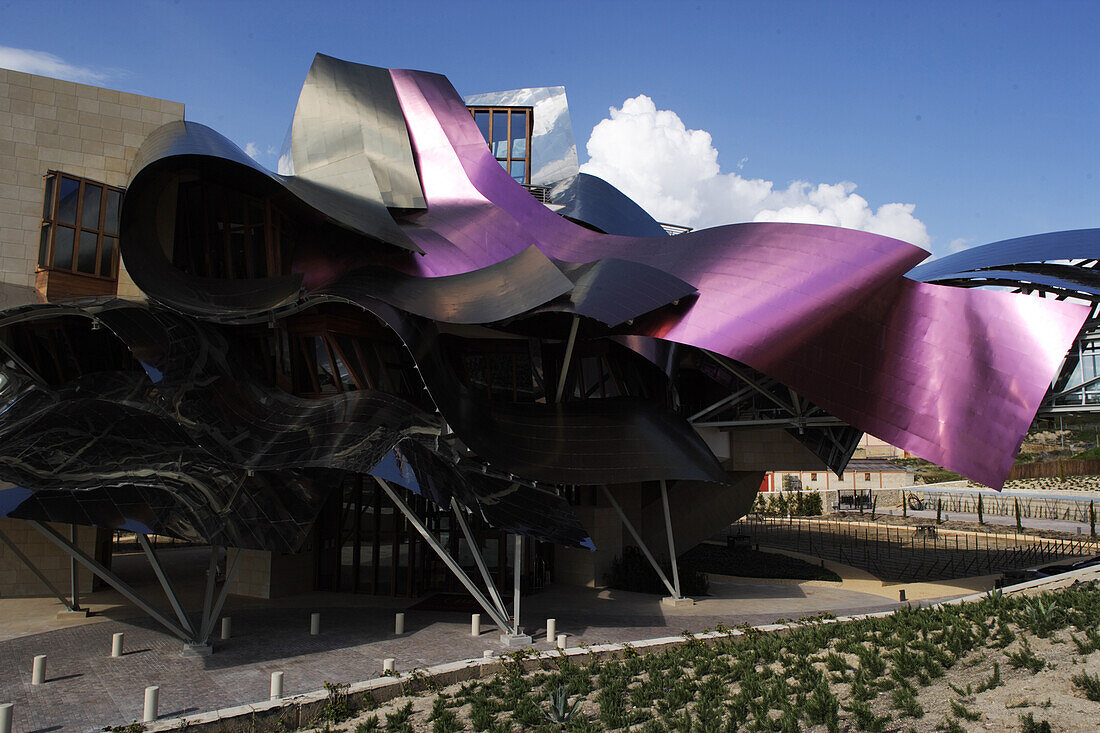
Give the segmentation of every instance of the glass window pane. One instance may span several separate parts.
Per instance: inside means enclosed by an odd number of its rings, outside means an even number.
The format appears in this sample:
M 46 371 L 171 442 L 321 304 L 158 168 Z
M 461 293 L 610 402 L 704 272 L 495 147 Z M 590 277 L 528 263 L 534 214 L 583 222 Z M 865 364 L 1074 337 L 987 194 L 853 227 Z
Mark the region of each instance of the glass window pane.
M 100 207 L 102 196 L 102 187 L 95 185 L 86 183 L 85 186 L 81 220 L 81 226 L 88 229 L 99 229 Z
M 493 141 L 491 146 L 495 157 L 507 157 L 508 145 L 508 118 L 509 116 L 507 112 L 493 112 L 493 126 L 492 133 Z
M 57 176 L 51 175 L 46 178 L 45 187 L 42 219 L 52 219 L 52 204 L 54 184 L 56 177 Z
M 486 111 L 479 111 L 474 114 L 475 121 L 478 127 L 487 143 L 491 141 L 490 132 L 490 113 Z
M 82 230 L 80 235 L 79 246 L 77 253 L 77 267 L 78 271 L 90 274 L 94 274 L 96 270 L 97 247 L 98 233 L 92 231 Z
M 504 111 L 493 111 L 493 121 L 492 138 L 493 142 L 504 141 L 508 139 L 508 113 Z
M 511 158 L 526 158 L 526 138 L 524 137 L 512 138 L 511 151 Z
M 76 223 L 79 186 L 79 181 L 63 176 L 61 180 L 59 191 L 58 212 L 58 220 L 64 223 L 72 224 Z
M 513 111 L 511 114 L 511 132 L 510 137 L 514 139 L 519 138 L 526 138 L 527 120 L 527 111 Z
M 40 242 L 40 248 L 38 262 L 39 267 L 47 267 L 49 264 L 49 237 L 51 225 L 45 224 L 41 227 Z
M 521 159 L 522 160 L 513 160 L 511 163 L 510 175 L 516 180 L 522 183 L 526 181 L 525 170 L 525 161 Z
M 104 231 L 108 233 L 114 234 L 118 232 L 119 209 L 121 198 L 121 192 L 113 190 L 108 190 L 106 201 L 107 209 L 105 218 Z
M 117 246 L 117 239 L 113 237 L 104 236 L 102 242 L 102 250 L 100 260 L 99 274 L 103 276 L 115 277 L 114 266 L 114 253 Z
M 75 234 L 75 230 L 69 227 L 64 227 L 60 226 L 56 228 L 54 247 L 53 268 L 68 269 L 72 268 L 73 251 Z

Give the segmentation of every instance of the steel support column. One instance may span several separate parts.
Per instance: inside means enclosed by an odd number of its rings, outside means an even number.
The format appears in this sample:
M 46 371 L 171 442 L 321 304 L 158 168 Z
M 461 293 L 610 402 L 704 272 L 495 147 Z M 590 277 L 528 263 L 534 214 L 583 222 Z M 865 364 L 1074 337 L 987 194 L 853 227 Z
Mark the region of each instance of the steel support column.
M 115 574 L 88 556 L 78 548 L 71 544 L 53 529 L 37 521 L 28 520 L 29 524 L 59 548 L 94 574 L 99 577 L 147 614 L 185 642 L 194 642 L 192 635 L 162 614 L 133 590 L 129 585 Z
M 186 629 L 190 634 L 194 635 L 194 629 L 182 606 L 177 593 L 171 583 L 146 535 L 141 533 L 136 533 L 137 540 L 148 560 L 160 584 L 182 627 Z
M 569 371 L 579 325 L 579 316 L 574 315 L 569 334 L 556 392 L 555 402 L 560 403 L 562 398 Z
M 78 610 L 72 606 L 69 599 L 65 597 L 62 593 L 30 560 L 1 530 L 0 532 L 0 540 L 4 543 L 20 562 L 22 562 L 70 611 Z
M 667 577 L 654 558 L 652 554 L 609 490 L 606 485 L 602 485 L 603 492 L 638 545 L 640 549 L 658 575 L 660 579 L 673 597 L 678 597 L 678 589 L 671 584 Z
M 678 599 L 682 598 L 680 590 L 680 585 L 674 539 L 667 493 L 666 481 L 663 478 L 660 482 L 661 496 L 669 551 L 671 568 L 673 576 L 673 583 L 674 587 L 673 598 Z
M 481 554 L 480 549 L 475 542 L 471 531 L 463 514 L 463 509 L 457 500 L 452 497 L 451 505 L 457 521 L 471 551 L 479 571 L 493 601 L 502 616 L 506 617 L 508 612 Z
M 208 616 L 203 619 L 199 640 L 200 644 L 207 644 L 214 627 L 215 622 L 222 611 L 229 592 L 230 585 L 237 572 L 243 553 L 240 549 L 231 561 L 228 560 L 228 550 L 227 554 L 227 567 L 221 590 Z
M 509 620 L 495 608 L 456 562 L 439 543 L 432 533 L 385 480 L 375 476 L 375 480 L 385 493 L 457 578 L 478 602 L 486 612 L 503 631 L 510 628 Z
M 71 610 L 75 612 L 80 611 L 77 563 L 76 560 L 70 557 L 70 578 L 71 600 Z M 73 522 L 70 526 L 70 541 L 73 546 L 77 546 L 77 525 Z
M 523 537 L 516 533 L 514 541 L 514 566 L 513 589 L 514 593 L 513 598 L 513 618 L 512 633 L 517 636 L 521 633 L 519 628 L 521 596 L 520 590 L 521 586 L 521 576 L 523 549 Z

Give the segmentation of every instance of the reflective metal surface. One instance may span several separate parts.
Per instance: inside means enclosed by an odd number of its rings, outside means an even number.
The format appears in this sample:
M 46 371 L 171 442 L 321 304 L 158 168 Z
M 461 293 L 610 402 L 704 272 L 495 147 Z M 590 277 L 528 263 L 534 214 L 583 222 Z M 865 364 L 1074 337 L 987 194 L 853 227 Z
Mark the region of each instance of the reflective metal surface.
M 213 130 L 194 123 L 171 123 L 145 140 L 123 205 L 121 251 L 131 276 L 154 303 L 15 304 L 0 313 L 0 334 L 10 358 L 0 359 L 0 478 L 17 486 L 0 493 L 0 514 L 168 534 L 221 545 L 291 551 L 301 546 L 325 500 L 349 473 L 376 477 L 424 497 L 447 512 L 456 499 L 497 528 L 575 547 L 593 543 L 564 497 L 567 487 L 674 481 L 735 485 L 688 419 L 734 404 L 734 389 L 774 410 L 779 423 L 834 470 L 842 471 L 862 430 L 991 486 L 1000 486 L 1048 384 L 1088 310 L 1073 304 L 925 284 L 904 276 L 927 255 L 916 247 L 869 233 L 801 224 L 742 224 L 666 237 L 608 186 L 578 175 L 560 191 L 577 219 L 615 234 L 597 232 L 556 215 L 519 186 L 493 157 L 465 105 L 442 75 L 376 69 L 318 55 L 300 98 L 291 133 L 294 176 L 270 173 Z M 272 265 L 253 278 L 227 268 L 224 277 L 205 276 L 196 262 L 234 245 L 232 216 L 205 223 L 215 234 L 185 242 L 180 188 L 190 185 L 234 193 L 279 215 L 286 247 L 266 222 L 261 242 Z M 298 339 L 306 325 L 333 318 L 377 352 L 377 385 L 362 364 L 364 384 L 336 385 L 354 361 Z M 64 367 L 50 329 L 70 322 L 83 343 L 75 372 Z M 332 388 L 293 389 L 291 374 L 298 359 Z M 557 111 L 565 96 L 553 90 L 529 102 Z
M 468 96 L 465 101 L 469 106 L 529 106 L 533 108 L 532 153 L 531 184 L 549 186 L 563 179 L 576 175 L 579 169 L 575 139 L 572 131 L 565 88 L 558 86 L 519 89 L 510 91 L 476 94 Z
M 556 213 L 610 234 L 640 237 L 658 237 L 667 236 L 665 229 L 643 209 L 616 188 L 602 179 L 585 173 L 579 173 L 555 183 L 549 193 L 550 202 L 561 207 Z
M 438 235 L 429 239 L 409 233 L 426 250 L 421 267 L 438 275 L 483 266 L 533 244 L 553 258 L 576 262 L 611 256 L 631 260 L 671 273 L 696 287 L 700 298 L 681 317 L 639 325 L 636 331 L 724 354 L 792 386 L 826 411 L 875 436 L 991 486 L 1000 486 L 1062 356 L 1087 314 L 1084 308 L 997 293 L 977 292 L 919 284 L 902 276 L 928 255 L 921 249 L 874 234 L 814 225 L 761 223 L 720 227 L 668 238 L 638 239 L 599 235 L 553 215 L 499 170 L 460 99 L 443 76 L 397 69 L 392 74 L 402 107 L 418 111 L 406 119 L 419 159 L 428 210 L 416 222 Z M 473 228 L 481 234 L 475 249 L 464 234 Z

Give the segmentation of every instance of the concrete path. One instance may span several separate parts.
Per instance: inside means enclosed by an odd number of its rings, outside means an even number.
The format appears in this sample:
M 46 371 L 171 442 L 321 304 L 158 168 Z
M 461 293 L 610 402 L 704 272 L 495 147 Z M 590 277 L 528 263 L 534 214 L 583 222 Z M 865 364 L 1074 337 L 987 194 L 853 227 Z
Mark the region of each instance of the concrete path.
M 85 600 L 102 614 L 78 623 L 55 619 L 61 604 L 43 599 L 0 599 L 0 618 L 7 619 L 9 638 L 0 642 L 0 702 L 15 703 L 15 732 L 100 731 L 104 726 L 128 723 L 140 717 L 145 685 L 161 685 L 160 717 L 185 715 L 267 698 L 271 671 L 284 671 L 287 695 L 321 688 L 325 682 L 349 682 L 379 676 L 384 657 L 395 657 L 398 671 L 482 655 L 483 650 L 502 651 L 497 631 L 485 622 L 481 637 L 470 637 L 469 613 L 406 611 L 406 635 L 393 636 L 393 613 L 415 604 L 415 600 L 317 593 L 273 602 L 231 598 L 225 614 L 233 617 L 234 638 L 215 642 L 215 654 L 204 658 L 182 658 L 181 642 L 123 604 L 112 592 L 100 592 Z M 729 625 L 765 623 L 828 611 L 836 615 L 894 608 L 897 604 L 880 595 L 849 589 L 844 583 L 759 581 L 713 575 L 710 597 L 702 598 L 691 608 L 667 609 L 653 596 L 617 591 L 553 586 L 524 600 L 523 623 L 540 648 L 551 648 L 545 639 L 545 618 L 556 617 L 558 632 L 568 634 L 570 645 L 643 639 Z M 39 653 L 48 655 L 45 685 L 30 686 L 32 658 Z M 112 633 L 126 634 L 126 655 L 115 660 L 109 657 Z M 322 634 L 309 636 L 309 612 L 322 611 Z M 36 614 L 20 634 L 11 614 Z M 55 630 L 35 633 L 52 624 Z

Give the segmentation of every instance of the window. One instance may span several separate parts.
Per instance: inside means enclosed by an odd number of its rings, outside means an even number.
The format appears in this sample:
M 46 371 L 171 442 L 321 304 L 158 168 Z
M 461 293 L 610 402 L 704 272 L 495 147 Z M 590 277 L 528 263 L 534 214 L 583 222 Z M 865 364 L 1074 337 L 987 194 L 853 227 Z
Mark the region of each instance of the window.
M 175 242 L 173 261 L 177 268 L 197 276 L 227 279 L 254 279 L 278 275 L 285 270 L 284 262 L 293 246 L 292 225 L 267 198 L 260 198 L 229 188 L 206 182 L 194 181 L 181 184 L 178 192 Z
M 818 477 L 817 473 L 811 473 L 810 476 L 810 480 L 815 483 L 818 479 Z
M 871 479 L 871 473 L 867 472 L 865 473 L 864 474 L 864 480 L 866 481 L 870 481 Z
M 530 184 L 531 150 L 531 138 L 533 126 L 533 109 L 529 107 L 469 107 L 475 121 L 494 156 L 515 180 L 523 184 Z
M 113 279 L 117 277 L 119 213 L 123 189 L 51 170 L 45 177 L 44 199 L 38 265 L 40 269 L 62 270 L 96 277 Z

